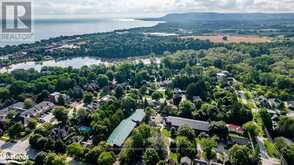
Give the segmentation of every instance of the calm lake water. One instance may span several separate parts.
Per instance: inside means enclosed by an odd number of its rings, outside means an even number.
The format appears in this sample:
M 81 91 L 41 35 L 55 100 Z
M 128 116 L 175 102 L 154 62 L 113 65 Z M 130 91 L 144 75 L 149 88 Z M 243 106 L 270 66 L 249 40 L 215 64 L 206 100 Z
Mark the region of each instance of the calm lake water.
M 0 73 L 10 72 L 14 70 L 21 69 L 27 70 L 32 68 L 36 70 L 37 71 L 41 71 L 42 67 L 48 66 L 49 67 L 61 67 L 65 68 L 68 67 L 72 67 L 76 69 L 78 69 L 84 66 L 99 65 L 103 64 L 106 65 L 111 65 L 120 61 L 112 61 L 102 60 L 98 58 L 92 57 L 76 57 L 74 58 L 57 61 L 55 60 L 43 61 L 42 63 L 32 62 L 25 62 L 11 65 L 8 67 L 2 68 L 0 69 Z M 130 60 L 136 63 L 138 63 L 140 61 L 147 65 L 151 64 L 151 60 L 152 61 L 150 58 L 144 58 L 142 59 L 132 59 Z M 159 64 L 160 62 L 160 58 L 156 58 L 153 60 L 155 63 Z
M 69 36 L 83 34 L 95 33 L 106 32 L 110 32 L 116 30 L 120 30 L 133 28 L 140 27 L 151 27 L 156 25 L 161 22 L 153 21 L 147 21 L 131 19 L 76 19 L 65 19 L 67 20 L 59 19 L 54 19 L 48 20 L 36 20 L 34 23 L 34 40 L 37 41 L 56 37 L 61 36 Z M 87 66 L 103 64 L 108 65 L 113 63 L 111 62 L 106 62 L 101 60 L 101 59 L 89 57 L 78 57 L 76 58 L 68 59 L 60 61 L 51 60 L 40 63 L 31 62 L 27 62 L 15 64 L 5 68 L 0 68 L 0 73 L 9 72 L 18 69 L 23 69 L 27 70 L 33 68 L 38 71 L 40 71 L 42 67 L 46 66 L 57 67 L 67 67 L 80 68 L 83 66 Z M 5 42 L 0 40 L 0 46 L 20 44 L 24 42 Z M 142 59 L 143 63 L 148 64 L 150 63 L 150 60 Z
M 153 21 L 147 21 L 131 19 L 44 19 L 42 20 L 36 20 L 33 25 L 33 40 L 24 42 L 9 41 L 4 41 L 0 40 L 0 46 L 11 45 L 15 45 L 23 43 L 30 43 L 36 41 L 52 38 L 60 36 L 68 36 L 86 34 L 93 33 L 106 32 L 110 32 L 116 30 L 120 30 L 133 28 L 140 27 L 151 27 L 156 25 L 161 22 Z

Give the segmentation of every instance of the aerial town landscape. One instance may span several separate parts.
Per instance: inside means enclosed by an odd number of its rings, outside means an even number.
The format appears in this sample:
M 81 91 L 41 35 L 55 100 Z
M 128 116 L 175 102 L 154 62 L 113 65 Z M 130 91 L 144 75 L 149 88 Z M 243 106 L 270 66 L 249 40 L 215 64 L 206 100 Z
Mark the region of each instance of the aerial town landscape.
M 0 164 L 57 165 L 175 165 L 294 165 L 294 18 L 294 13 L 205 13 L 188 13 L 170 14 L 160 17 L 146 17 L 140 21 L 157 21 L 156 26 L 117 29 L 113 31 L 106 32 L 78 34 L 42 39 L 32 43 L 0 46 Z M 70 24 L 80 20 L 67 20 Z M 53 23 L 48 20 L 47 25 Z

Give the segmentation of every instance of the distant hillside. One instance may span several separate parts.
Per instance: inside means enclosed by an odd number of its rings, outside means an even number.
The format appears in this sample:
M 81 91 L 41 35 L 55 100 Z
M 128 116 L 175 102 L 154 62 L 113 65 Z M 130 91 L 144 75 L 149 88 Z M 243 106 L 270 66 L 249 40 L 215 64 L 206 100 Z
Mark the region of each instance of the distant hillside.
M 259 21 L 266 21 L 267 24 L 271 22 L 268 21 L 280 22 L 287 21 L 293 21 L 294 23 L 294 13 L 273 14 L 259 13 L 232 13 L 234 14 L 228 13 L 181 13 L 177 14 L 169 14 L 163 17 L 155 19 L 155 20 L 171 22 L 180 23 L 194 23 L 198 21 L 200 22 L 205 21 L 239 21 L 237 22 L 248 21 L 252 22 Z
M 159 18 L 151 19 L 146 20 L 166 21 L 167 25 L 161 24 L 156 28 L 161 30 L 166 29 L 170 31 L 179 31 L 179 29 L 183 29 L 192 33 L 210 33 L 217 32 L 228 33 L 251 34 L 276 35 L 294 35 L 294 13 L 275 14 L 255 13 L 240 14 L 240 13 L 229 14 L 219 13 L 183 13 L 179 14 L 169 14 L 163 17 Z

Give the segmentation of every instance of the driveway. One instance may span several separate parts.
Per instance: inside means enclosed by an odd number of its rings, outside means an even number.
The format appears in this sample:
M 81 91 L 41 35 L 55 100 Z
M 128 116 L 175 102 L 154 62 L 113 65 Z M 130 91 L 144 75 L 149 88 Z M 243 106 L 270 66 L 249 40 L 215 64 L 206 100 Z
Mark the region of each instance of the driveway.
M 34 159 L 36 155 L 38 152 L 35 150 L 30 148 L 29 139 L 23 140 L 25 141 L 20 140 L 15 143 L 9 142 L 7 142 L 0 140 L 0 148 L 3 153 L 10 153 L 15 156 L 15 155 L 20 154 L 26 156 L 31 159 Z
M 70 118 L 73 116 L 74 110 L 78 110 L 84 107 L 84 103 L 82 102 L 75 102 L 71 104 L 71 108 L 68 115 L 69 115 Z
M 279 160 L 271 158 L 268 154 L 265 146 L 264 145 L 263 140 L 264 142 L 264 138 L 262 137 L 257 137 L 257 142 L 260 150 L 260 154 L 262 162 L 262 165 L 278 165 L 280 164 Z

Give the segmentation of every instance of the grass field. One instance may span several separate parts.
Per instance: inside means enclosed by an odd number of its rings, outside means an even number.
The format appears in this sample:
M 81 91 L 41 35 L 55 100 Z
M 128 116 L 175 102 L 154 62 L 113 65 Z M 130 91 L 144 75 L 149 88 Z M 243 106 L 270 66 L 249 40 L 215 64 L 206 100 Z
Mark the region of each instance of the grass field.
M 262 43 L 271 42 L 271 38 L 267 37 L 262 37 L 255 35 L 237 35 L 233 36 L 215 35 L 205 35 L 201 36 L 187 36 L 179 37 L 183 39 L 208 40 L 214 43 Z

